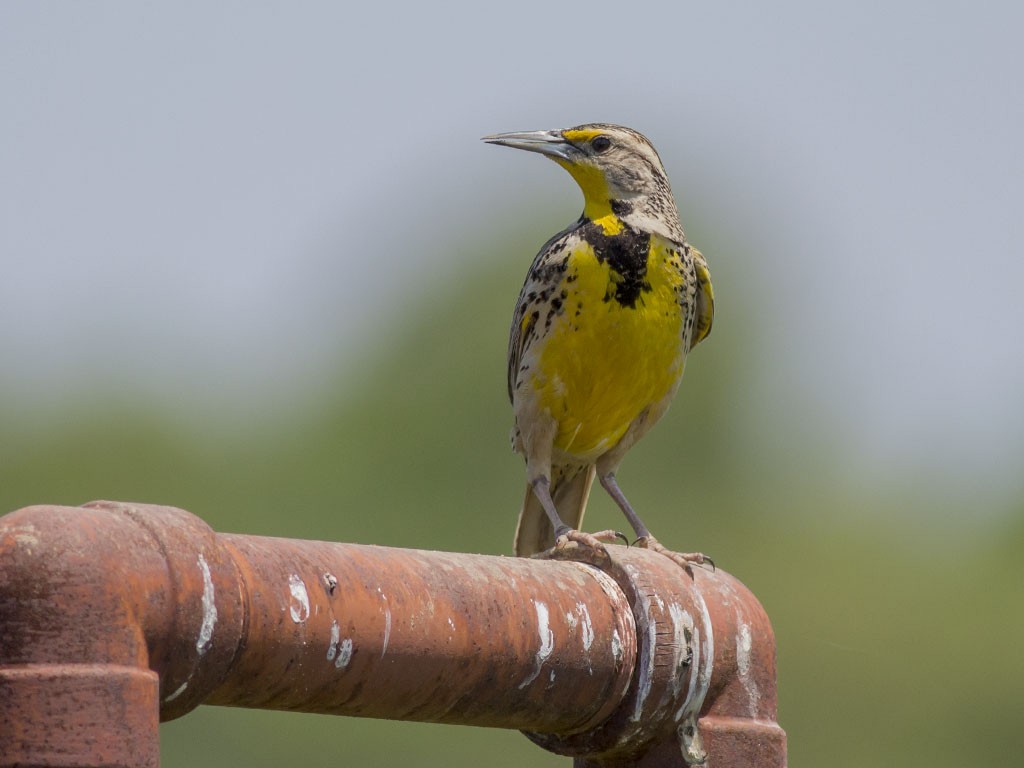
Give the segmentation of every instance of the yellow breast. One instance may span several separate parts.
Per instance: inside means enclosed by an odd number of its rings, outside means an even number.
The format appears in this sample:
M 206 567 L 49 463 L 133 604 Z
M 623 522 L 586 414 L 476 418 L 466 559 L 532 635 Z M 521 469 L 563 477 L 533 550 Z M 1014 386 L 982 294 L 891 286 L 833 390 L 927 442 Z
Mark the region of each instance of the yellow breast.
M 553 322 L 533 373 L 533 384 L 541 393 L 541 403 L 557 421 L 556 449 L 590 460 L 614 446 L 641 412 L 671 393 L 682 375 L 685 353 L 682 335 L 684 319 L 679 297 L 685 277 L 678 259 L 660 239 L 654 237 L 648 256 L 643 289 L 631 307 L 618 301 L 614 295 L 623 278 L 608 261 L 600 260 L 585 239 L 571 254 L 559 290 L 564 294 L 563 311 Z

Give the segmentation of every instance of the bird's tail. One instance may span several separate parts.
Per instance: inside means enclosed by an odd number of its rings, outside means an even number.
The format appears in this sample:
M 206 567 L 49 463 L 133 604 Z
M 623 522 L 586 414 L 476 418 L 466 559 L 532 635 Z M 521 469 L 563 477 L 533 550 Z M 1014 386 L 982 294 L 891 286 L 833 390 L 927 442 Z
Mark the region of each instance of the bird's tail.
M 560 517 L 570 527 L 578 529 L 582 522 L 596 470 L 593 465 L 581 467 L 553 467 L 550 489 L 552 497 Z M 513 547 L 517 556 L 528 556 L 548 549 L 554 545 L 554 532 L 550 521 L 532 488 L 528 483 L 523 505 L 520 512 Z

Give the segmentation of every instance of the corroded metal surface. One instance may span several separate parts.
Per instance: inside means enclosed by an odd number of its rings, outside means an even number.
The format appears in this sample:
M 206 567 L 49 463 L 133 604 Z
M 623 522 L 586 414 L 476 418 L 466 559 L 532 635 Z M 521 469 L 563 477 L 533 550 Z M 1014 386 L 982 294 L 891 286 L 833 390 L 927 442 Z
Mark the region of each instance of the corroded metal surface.
M 732 577 L 724 574 L 718 578 L 701 580 L 698 584 L 715 630 L 715 670 L 708 699 L 699 722 L 705 747 L 710 755 L 728 755 L 714 764 L 725 766 L 763 766 L 770 768 L 786 765 L 786 735 L 777 722 L 776 654 L 774 637 L 769 619 L 760 604 L 742 584 Z
M 0 766 L 105 766 L 131 768 L 138 766 L 157 766 L 159 758 L 158 740 L 157 674 L 149 670 L 105 664 L 63 664 L 0 667 Z
M 181 716 L 201 703 L 523 729 L 545 748 L 576 757 L 577 766 L 682 766 L 707 757 L 708 766 L 784 766 L 786 737 L 775 721 L 774 639 L 766 616 L 750 593 L 727 574 L 696 569 L 692 577 L 662 556 L 614 546 L 612 562 L 572 563 L 570 550 L 557 560 L 519 559 L 219 534 L 185 511 L 165 507 L 99 502 L 80 508 L 30 507 L 0 519 L 0 765 L 157 765 L 157 721 Z
M 574 731 L 600 722 L 629 683 L 636 644 L 634 623 L 623 594 L 609 594 L 596 570 L 519 559 L 229 535 L 221 538 L 234 554 L 249 595 L 260 597 L 249 602 L 245 647 L 221 685 L 209 696 L 208 703 L 374 717 L 480 725 Z
M 637 765 L 649 767 L 695 765 L 778 768 L 786 765 L 785 733 L 776 723 L 775 646 L 769 619 L 751 592 L 727 572 L 696 567 L 684 571 L 668 558 L 641 550 L 616 548 L 613 562 L 603 566 L 627 596 L 634 613 L 639 644 L 636 676 L 620 707 L 604 724 L 586 733 L 573 735 L 527 733 L 532 740 L 557 753 L 576 756 L 576 768 Z

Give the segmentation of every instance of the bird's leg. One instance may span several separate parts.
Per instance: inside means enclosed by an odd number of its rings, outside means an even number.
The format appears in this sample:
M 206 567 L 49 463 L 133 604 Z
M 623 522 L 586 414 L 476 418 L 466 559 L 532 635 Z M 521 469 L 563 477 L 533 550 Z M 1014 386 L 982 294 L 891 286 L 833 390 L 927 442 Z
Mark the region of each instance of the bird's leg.
M 543 507 L 551 522 L 554 532 L 556 549 L 565 548 L 569 543 L 573 542 L 596 551 L 603 557 L 610 557 L 601 540 L 611 541 L 621 537 L 628 545 L 628 540 L 619 532 L 611 530 L 591 534 L 569 527 L 560 517 L 550 492 L 550 480 L 545 476 L 540 476 L 532 482 L 533 491 Z
M 618 485 L 613 472 L 608 472 L 599 475 L 600 483 L 620 508 L 637 535 L 637 545 L 655 552 L 665 555 L 681 566 L 687 568 L 691 565 L 700 565 L 709 564 L 714 570 L 714 562 L 708 557 L 701 553 L 681 553 L 670 550 L 663 545 L 655 538 L 633 509 Z

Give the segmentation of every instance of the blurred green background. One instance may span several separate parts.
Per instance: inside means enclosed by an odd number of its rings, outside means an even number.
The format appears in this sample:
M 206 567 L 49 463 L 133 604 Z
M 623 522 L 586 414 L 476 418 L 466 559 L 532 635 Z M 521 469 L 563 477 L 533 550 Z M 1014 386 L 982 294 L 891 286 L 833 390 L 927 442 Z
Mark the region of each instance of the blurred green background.
M 673 45 L 648 52 L 616 46 L 618 4 L 502 13 L 454 2 L 419 16 L 307 3 L 286 11 L 203 4 L 159 11 L 41 5 L 0 11 L 1 92 L 14 105 L 3 123 L 0 310 L 0 509 L 103 498 L 173 504 L 204 517 L 216 530 L 508 555 L 524 478 L 521 460 L 510 452 L 504 363 L 509 316 L 528 263 L 544 239 L 578 215 L 578 192 L 554 165 L 475 143 L 482 133 L 612 119 L 648 132 L 665 159 L 690 240 L 707 254 L 719 303 L 713 335 L 692 354 L 676 405 L 624 463 L 619 480 L 662 542 L 708 553 L 759 595 L 778 635 L 780 722 L 789 735 L 791 765 L 1015 766 L 1022 751 L 1024 598 L 1024 376 L 1019 341 L 1021 161 L 1020 49 L 1007 37 L 1021 14 L 1008 4 L 991 17 L 957 4 L 889 3 L 883 16 L 864 6 L 790 3 L 773 6 L 719 4 L 716 10 L 638 3 L 629 21 L 674 32 Z M 164 766 L 568 765 L 512 732 L 204 708 L 161 729 Z M 587 526 L 622 526 L 610 502 L 595 493 Z M 577 56 L 550 53 L 571 37 Z
M 1019 717 L 1024 671 L 1017 651 L 1024 627 L 1019 607 L 1024 576 L 1024 525 L 1015 513 L 985 526 L 971 526 L 925 488 L 895 494 L 858 486 L 840 452 L 810 452 L 793 431 L 758 432 L 740 407 L 748 349 L 762 342 L 756 324 L 743 308 L 741 278 L 724 258 L 715 276 L 724 309 L 710 341 L 694 353 L 679 398 L 665 421 L 631 453 L 620 478 L 663 540 L 708 552 L 755 591 L 773 619 L 779 647 L 780 721 L 789 734 L 792 765 L 857 766 L 880 754 L 892 765 L 995 765 L 1020 749 Z M 40 501 L 73 504 L 100 497 L 174 504 L 200 515 L 218 530 L 489 553 L 508 553 L 523 482 L 521 461 L 508 450 L 509 411 L 504 392 L 504 344 L 509 308 L 536 232 L 509 235 L 491 260 L 407 308 L 403 330 L 382 337 L 376 348 L 324 382 L 328 395 L 310 400 L 285 423 L 252 423 L 245 430 L 182 426 L 172 413 L 100 401 L 66 406 L 45 428 L 34 422 L 6 434 L 0 467 L 4 504 L 11 509 Z M 162 728 L 163 763 L 168 766 L 235 765 L 566 765 L 510 732 L 203 708 Z M 596 493 L 587 520 L 593 528 L 622 524 L 609 501 Z

